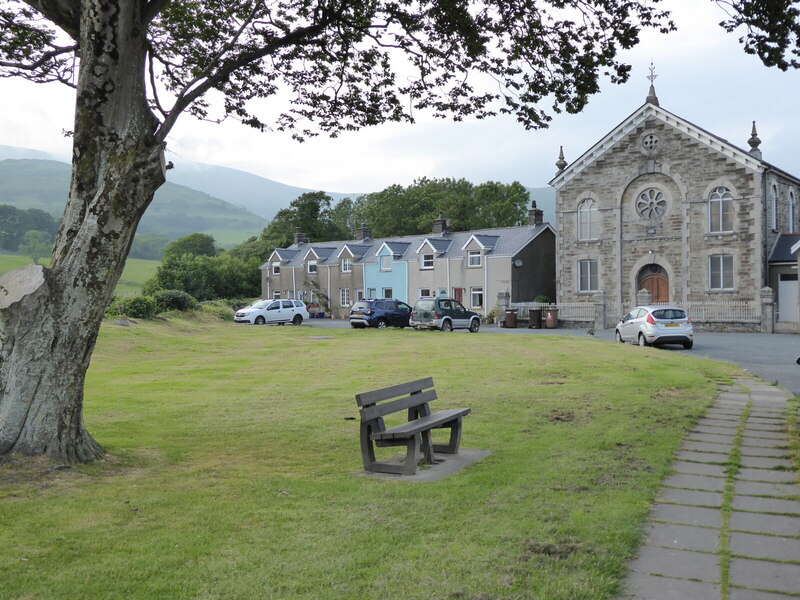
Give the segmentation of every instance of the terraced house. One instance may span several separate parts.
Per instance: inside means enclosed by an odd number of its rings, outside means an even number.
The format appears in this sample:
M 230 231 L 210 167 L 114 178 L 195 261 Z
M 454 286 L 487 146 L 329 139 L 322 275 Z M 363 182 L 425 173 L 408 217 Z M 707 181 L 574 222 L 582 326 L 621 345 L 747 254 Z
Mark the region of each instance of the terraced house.
M 649 296 L 654 301 L 685 305 L 694 318 L 716 328 L 731 327 L 743 330 L 796 330 L 798 320 L 797 253 L 795 232 L 800 218 L 800 179 L 763 160 L 755 124 L 743 128 L 743 139 L 750 129 L 749 150 L 745 150 L 660 107 L 652 82 L 646 102 L 570 165 L 560 155 L 557 175 L 551 182 L 556 191 L 558 302 L 608 302 L 604 326 L 610 326 L 624 311 Z
M 498 293 L 509 292 L 512 301 L 530 301 L 540 295 L 555 296 L 555 232 L 549 224 L 542 221 L 542 211 L 533 206 L 529 212 L 529 223 L 523 226 L 451 233 L 443 216 L 435 220 L 430 234 L 379 239 L 372 239 L 370 228 L 363 226 L 356 230 L 354 240 L 314 243 L 301 232 L 296 232 L 293 244 L 288 248 L 275 249 L 262 268 L 262 297 L 299 298 L 310 304 L 318 303 L 337 316 L 346 316 L 352 303 L 362 298 L 396 298 L 412 304 L 420 297 L 451 296 L 485 316 L 495 307 Z

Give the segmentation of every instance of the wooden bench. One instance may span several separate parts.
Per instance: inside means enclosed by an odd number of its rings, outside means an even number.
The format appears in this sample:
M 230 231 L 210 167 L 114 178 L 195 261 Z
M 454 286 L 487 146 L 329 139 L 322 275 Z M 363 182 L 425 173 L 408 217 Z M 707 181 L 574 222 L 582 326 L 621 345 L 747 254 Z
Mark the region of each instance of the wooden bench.
M 434 464 L 434 452 L 456 454 L 460 444 L 463 417 L 470 413 L 470 408 L 448 409 L 432 413 L 428 403 L 437 398 L 432 377 L 355 395 L 356 403 L 361 409 L 360 441 L 364 467 L 367 471 L 414 475 L 417 465 L 417 454 L 421 451 L 426 464 Z M 395 464 L 376 461 L 374 447 L 404 446 L 408 447 L 404 464 Z M 408 422 L 389 429 L 385 426 L 383 417 L 408 409 Z M 431 429 L 450 428 L 450 439 L 448 444 L 433 444 L 431 440 Z

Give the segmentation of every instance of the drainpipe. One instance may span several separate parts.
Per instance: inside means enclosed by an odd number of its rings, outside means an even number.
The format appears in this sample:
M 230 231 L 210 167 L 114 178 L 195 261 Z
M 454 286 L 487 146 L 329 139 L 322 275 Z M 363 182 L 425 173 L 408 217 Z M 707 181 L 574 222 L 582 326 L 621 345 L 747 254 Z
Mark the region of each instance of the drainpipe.
M 451 279 L 450 264 L 450 258 L 446 258 L 446 279 L 447 283 L 448 295 L 452 295 Z
M 327 294 L 330 301 L 331 298 L 331 272 L 330 265 L 327 265 L 328 278 L 327 287 Z
M 484 317 L 486 314 L 486 305 L 489 291 L 488 284 L 488 271 L 489 257 L 484 254 L 485 259 L 484 264 L 484 292 L 483 305 Z M 470 300 L 471 303 L 471 297 Z
M 770 202 L 767 195 L 768 191 L 767 184 L 767 176 L 771 170 L 769 166 L 765 166 L 765 170 L 762 174 L 761 184 L 762 192 L 762 212 L 763 228 L 762 251 L 762 288 L 769 286 L 769 249 L 768 238 L 771 231 L 770 222 L 768 216 L 768 207 Z M 777 210 L 777 199 L 776 201 L 776 212 Z M 776 226 L 777 224 L 777 214 L 776 216 Z
M 292 267 L 292 282 L 293 296 L 296 297 L 297 295 L 296 286 L 295 271 L 296 267 Z

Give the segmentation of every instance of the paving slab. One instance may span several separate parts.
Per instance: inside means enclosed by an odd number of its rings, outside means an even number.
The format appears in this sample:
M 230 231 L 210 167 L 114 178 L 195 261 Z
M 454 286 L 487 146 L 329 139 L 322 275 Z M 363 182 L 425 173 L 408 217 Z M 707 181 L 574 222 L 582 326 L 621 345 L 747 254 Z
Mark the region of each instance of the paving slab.
M 645 546 L 639 549 L 637 557 L 630 563 L 630 568 L 635 572 L 685 579 L 692 579 L 714 583 L 719 583 L 719 556 L 715 554 L 673 549 L 654 546 Z
M 485 450 L 460 448 L 458 454 L 434 454 L 435 464 L 418 469 L 414 475 L 404 475 L 368 472 L 363 471 L 356 474 L 359 476 L 377 479 L 387 479 L 406 482 L 429 482 L 436 481 L 460 471 L 475 462 L 489 455 L 491 451 Z M 398 455 L 387 460 L 386 462 L 400 464 L 404 463 L 405 455 Z
M 756 481 L 786 483 L 797 483 L 797 475 L 794 471 L 778 470 L 758 468 L 740 468 L 736 476 L 738 480 Z M 797 493 L 800 493 L 800 488 L 798 488 Z
M 743 432 L 743 439 L 754 438 L 772 440 L 787 440 L 787 436 L 784 430 L 776 431 L 770 431 L 762 430 L 754 431 L 753 429 L 746 427 Z
M 788 456 L 788 450 L 785 448 L 772 448 L 750 447 L 744 446 L 740 448 L 740 454 L 747 456 L 756 456 L 779 457 L 784 458 Z
M 785 423 L 779 420 L 775 425 L 748 422 L 743 432 L 747 435 L 750 434 L 757 435 L 762 432 L 777 433 L 781 433 L 785 435 L 786 430 Z
M 751 414 L 748 419 L 748 424 L 765 425 L 778 425 L 783 426 L 785 419 L 785 415 L 781 414 L 777 414 L 774 416 L 754 416 Z
M 776 467 L 792 467 L 792 461 L 787 458 L 767 457 L 760 457 L 740 455 L 739 462 L 743 467 L 772 469 Z
M 770 498 L 755 496 L 746 496 L 738 495 L 733 497 L 732 507 L 737 510 L 792 515 L 800 516 L 800 501 L 794 500 L 775 498 Z
M 728 459 L 728 453 L 701 452 L 686 450 L 681 450 L 675 454 L 675 459 L 683 461 L 690 461 L 706 463 L 727 463 Z M 766 460 L 779 460 L 777 459 L 763 459 Z
M 687 440 L 723 444 L 731 444 L 736 436 L 732 435 L 724 435 L 691 431 L 686 437 Z
M 725 466 L 721 465 L 693 462 L 676 461 L 672 463 L 671 468 L 678 473 L 696 475 L 705 475 L 717 477 L 725 477 Z
M 785 536 L 800 536 L 800 519 L 794 516 L 790 516 L 738 511 L 732 511 L 730 517 L 730 526 L 732 530 L 744 531 L 762 533 L 768 533 Z
M 720 528 L 722 523 L 722 515 L 720 510 L 713 508 L 660 503 L 654 506 L 651 513 L 651 519 L 673 523 L 703 526 L 707 527 Z
M 705 552 L 716 552 L 718 545 L 719 530 L 711 528 L 665 523 L 651 523 L 646 526 L 646 544 L 676 549 L 681 549 Z
M 720 590 L 719 585 L 710 583 L 668 578 L 633 572 L 627 583 L 627 593 L 622 597 L 627 600 L 720 600 Z
M 677 474 L 669 477 L 664 481 L 664 485 L 672 487 L 710 491 L 723 491 L 725 487 L 725 479 L 723 478 L 700 475 L 682 474 Z
M 722 492 L 712 492 L 665 487 L 661 491 L 657 499 L 658 502 L 669 502 L 687 505 L 717 508 L 721 507 L 723 499 Z
M 766 591 L 800 593 L 800 565 L 734 557 L 730 563 L 730 582 L 734 585 Z
M 756 534 L 733 531 L 730 537 L 730 549 L 733 554 L 745 557 L 771 559 L 782 561 L 792 561 L 800 563 L 800 539 Z
M 699 426 L 710 426 L 736 430 L 740 423 L 738 418 L 732 417 L 725 419 L 719 417 L 707 416 L 700 419 L 696 424 Z
M 730 587 L 729 600 L 796 600 L 796 596 L 777 593 L 763 592 L 753 590 Z
M 691 431 L 693 433 L 714 434 L 726 436 L 735 437 L 737 431 L 737 427 L 724 427 L 713 425 L 704 425 L 698 424 L 693 427 Z
M 690 450 L 714 452 L 729 454 L 733 446 L 732 442 L 722 444 L 717 442 L 711 442 L 713 443 L 691 440 L 684 440 L 681 446 L 682 449 Z
M 741 439 L 741 445 L 745 447 L 749 446 L 753 447 L 774 448 L 780 448 L 785 449 L 787 442 L 785 435 L 779 438 L 771 439 L 749 435 L 744 435 Z
M 761 482 L 754 482 L 737 480 L 734 484 L 734 494 L 740 494 L 758 496 L 786 497 L 791 496 L 795 496 L 799 494 L 797 486 L 789 484 Z

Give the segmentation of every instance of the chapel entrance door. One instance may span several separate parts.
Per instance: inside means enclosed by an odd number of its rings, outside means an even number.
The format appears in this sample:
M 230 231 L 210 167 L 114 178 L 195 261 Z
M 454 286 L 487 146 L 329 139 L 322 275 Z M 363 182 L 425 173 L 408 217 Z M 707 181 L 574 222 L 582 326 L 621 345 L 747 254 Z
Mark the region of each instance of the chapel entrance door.
M 665 270 L 658 265 L 652 264 L 643 268 L 639 275 L 637 282 L 637 290 L 646 289 L 651 292 L 653 304 L 669 302 L 669 278 Z

